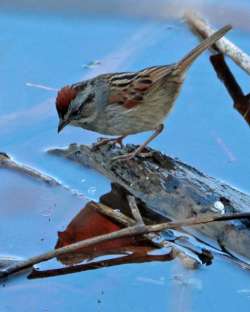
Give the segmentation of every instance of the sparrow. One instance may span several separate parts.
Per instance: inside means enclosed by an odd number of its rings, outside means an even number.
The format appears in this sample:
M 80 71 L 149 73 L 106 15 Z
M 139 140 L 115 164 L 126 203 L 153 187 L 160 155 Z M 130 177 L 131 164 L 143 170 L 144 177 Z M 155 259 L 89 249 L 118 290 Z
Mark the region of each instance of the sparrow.
M 152 135 L 142 144 L 130 154 L 118 156 L 119 159 L 130 159 L 141 153 L 146 146 L 161 133 L 164 127 L 163 122 L 165 118 L 170 112 L 179 93 L 184 80 L 186 71 L 199 55 L 222 37 L 233 27 L 231 25 L 227 25 L 222 28 L 203 41 L 183 58 L 178 62 L 174 64 L 149 67 L 135 72 L 125 72 L 102 74 L 91 79 L 63 87 L 57 94 L 56 103 L 56 107 L 59 119 L 58 133 L 67 125 L 79 127 L 102 134 L 117 137 L 104 140 L 96 144 L 98 146 L 113 141 L 122 144 L 122 140 L 128 135 L 135 134 L 147 131 L 154 131 Z

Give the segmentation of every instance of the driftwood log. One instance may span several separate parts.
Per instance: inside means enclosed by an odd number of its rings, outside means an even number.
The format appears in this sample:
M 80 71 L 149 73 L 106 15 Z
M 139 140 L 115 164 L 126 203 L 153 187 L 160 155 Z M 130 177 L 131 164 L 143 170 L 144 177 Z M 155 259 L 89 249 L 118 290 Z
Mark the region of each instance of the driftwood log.
M 136 146 L 128 145 L 122 148 L 112 145 L 106 145 L 93 152 L 89 146 L 72 144 L 68 148 L 62 149 L 57 148 L 47 151 L 52 155 L 64 157 L 81 164 L 95 169 L 107 177 L 112 181 L 121 185 L 137 198 L 141 200 L 148 208 L 164 216 L 175 220 L 189 218 L 198 214 L 218 212 L 222 214 L 227 213 L 250 212 L 250 196 L 228 185 L 206 175 L 194 168 L 182 162 L 148 148 L 151 156 L 144 158 L 139 156 L 129 161 L 110 161 L 113 157 L 133 151 Z M 248 220 L 220 222 L 216 222 L 200 226 L 196 226 L 195 230 L 200 232 L 219 244 L 223 249 L 250 259 L 250 224 Z

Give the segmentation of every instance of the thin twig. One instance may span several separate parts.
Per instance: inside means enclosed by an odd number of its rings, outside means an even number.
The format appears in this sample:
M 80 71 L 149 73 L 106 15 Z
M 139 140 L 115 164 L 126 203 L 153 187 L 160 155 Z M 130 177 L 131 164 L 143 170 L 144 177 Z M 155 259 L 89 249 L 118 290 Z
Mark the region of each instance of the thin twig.
M 128 201 L 132 214 L 135 219 L 137 224 L 144 224 L 144 222 L 138 207 L 136 203 L 135 197 L 130 195 L 127 196 Z
M 223 37 L 214 45 L 213 44 L 213 49 L 222 53 L 228 56 L 247 73 L 250 74 L 250 56 L 244 52 L 237 46 L 227 39 Z M 203 39 L 209 36 L 215 32 L 213 28 L 211 28 L 207 22 L 200 16 L 195 12 L 187 11 L 184 16 L 187 23 L 190 27 L 193 32 L 197 35 Z
M 97 204 L 93 202 L 94 205 L 97 210 L 101 213 L 111 218 L 116 221 L 118 221 L 121 225 L 128 226 L 132 226 L 136 224 L 136 221 L 117 210 L 115 210 L 106 205 L 99 203 Z
M 172 252 L 175 256 L 176 257 L 178 257 L 185 267 L 191 268 L 193 269 L 198 267 L 201 263 L 197 258 L 192 255 L 194 253 L 197 255 L 192 249 L 188 248 L 191 253 L 186 253 L 184 249 L 179 246 L 174 242 L 170 242 L 166 240 L 162 239 L 159 241 L 160 236 L 156 233 L 151 232 L 151 233 L 146 234 L 142 235 L 153 245 L 157 248 L 171 248 Z M 101 203 L 97 204 L 93 203 L 96 210 L 97 210 L 101 213 L 126 226 L 131 226 L 136 224 L 136 221 L 120 212 L 113 209 Z M 199 257 L 200 259 L 200 254 Z
M 136 225 L 136 221 L 133 219 L 120 212 L 113 209 L 101 203 L 97 204 L 93 203 L 96 210 L 97 210 L 104 215 L 109 217 L 123 225 L 127 227 Z M 160 242 L 155 242 L 154 240 L 159 238 L 159 236 L 155 233 L 150 233 L 142 235 L 151 242 L 150 243 L 156 247 L 173 247 L 171 246 L 173 245 L 166 241 Z
M 106 234 L 98 236 L 84 240 L 53 250 L 47 252 L 18 263 L 0 272 L 0 277 L 5 277 L 15 273 L 33 266 L 33 265 L 49 260 L 53 258 L 73 252 L 81 248 L 92 246 L 102 242 L 123 237 L 137 235 L 146 233 L 144 226 L 140 226 L 136 225 L 136 226 L 126 228 L 121 230 Z
M 26 86 L 31 87 L 33 87 L 41 89 L 48 91 L 58 92 L 60 90 L 52 87 L 51 87 L 40 84 L 30 83 L 31 82 L 26 82 Z
M 5 168 L 12 169 L 23 174 L 37 179 L 46 183 L 47 184 L 54 186 L 59 186 L 60 184 L 58 181 L 51 177 L 43 174 L 35 169 L 18 163 L 13 160 L 10 156 L 5 153 L 0 152 L 0 168 Z
M 70 253 L 82 248 L 95 245 L 105 241 L 126 237 L 137 235 L 141 235 L 153 232 L 159 232 L 163 230 L 170 229 L 176 229 L 185 226 L 192 226 L 197 225 L 204 224 L 216 221 L 223 221 L 236 219 L 243 218 L 250 218 L 250 213 L 238 213 L 234 214 L 231 214 L 220 216 L 214 214 L 212 215 L 208 215 L 191 218 L 185 220 L 173 222 L 168 222 L 160 224 L 150 225 L 137 225 L 126 228 L 121 230 L 106 234 L 98 236 L 74 243 L 67 246 L 52 250 L 37 256 L 31 257 L 31 258 L 13 265 L 2 271 L 0 271 L 0 277 L 6 277 L 12 274 L 28 268 L 34 265 L 65 254 Z

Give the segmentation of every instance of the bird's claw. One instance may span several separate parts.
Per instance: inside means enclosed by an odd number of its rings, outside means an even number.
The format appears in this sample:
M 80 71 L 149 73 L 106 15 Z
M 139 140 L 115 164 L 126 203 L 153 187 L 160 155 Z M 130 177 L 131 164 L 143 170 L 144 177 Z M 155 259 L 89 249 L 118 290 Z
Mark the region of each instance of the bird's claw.
M 130 153 L 123 155 L 116 156 L 111 159 L 112 162 L 119 161 L 127 161 L 131 160 L 137 156 L 144 158 L 151 157 L 152 157 L 153 153 L 151 152 L 141 153 L 137 153 L 131 152 L 133 153 Z
M 135 155 L 131 155 L 134 153 L 130 153 L 128 154 L 116 156 L 111 159 L 112 162 L 121 161 L 127 161 L 131 160 L 134 156 Z
M 97 141 L 97 143 L 93 144 L 91 148 L 91 151 L 97 151 L 99 147 L 107 144 L 113 144 L 111 145 L 119 144 L 122 149 L 124 147 L 123 142 L 124 137 L 119 137 L 117 138 L 99 138 Z

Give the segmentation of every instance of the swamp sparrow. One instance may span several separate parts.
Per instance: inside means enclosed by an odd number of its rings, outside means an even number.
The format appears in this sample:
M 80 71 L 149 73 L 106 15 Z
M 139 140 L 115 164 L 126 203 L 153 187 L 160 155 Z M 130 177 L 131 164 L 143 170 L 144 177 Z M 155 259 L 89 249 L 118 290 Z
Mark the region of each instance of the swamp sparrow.
M 163 129 L 163 123 L 164 119 L 169 113 L 179 93 L 185 77 L 185 73 L 196 58 L 205 50 L 222 37 L 232 28 L 228 24 L 203 41 L 180 61 L 174 64 L 150 67 L 136 72 L 127 72 L 102 74 L 94 78 L 67 86 L 66 86 L 59 91 L 56 99 L 56 107 L 59 118 L 58 133 L 68 124 L 107 135 L 118 136 L 118 138 L 112 139 L 107 139 L 100 142 L 95 146 L 104 144 L 111 141 L 122 143 L 122 139 L 128 135 L 153 130 L 154 132 L 149 138 L 132 153 L 117 158 L 130 159 L 142 151 L 146 145 L 154 139 Z

